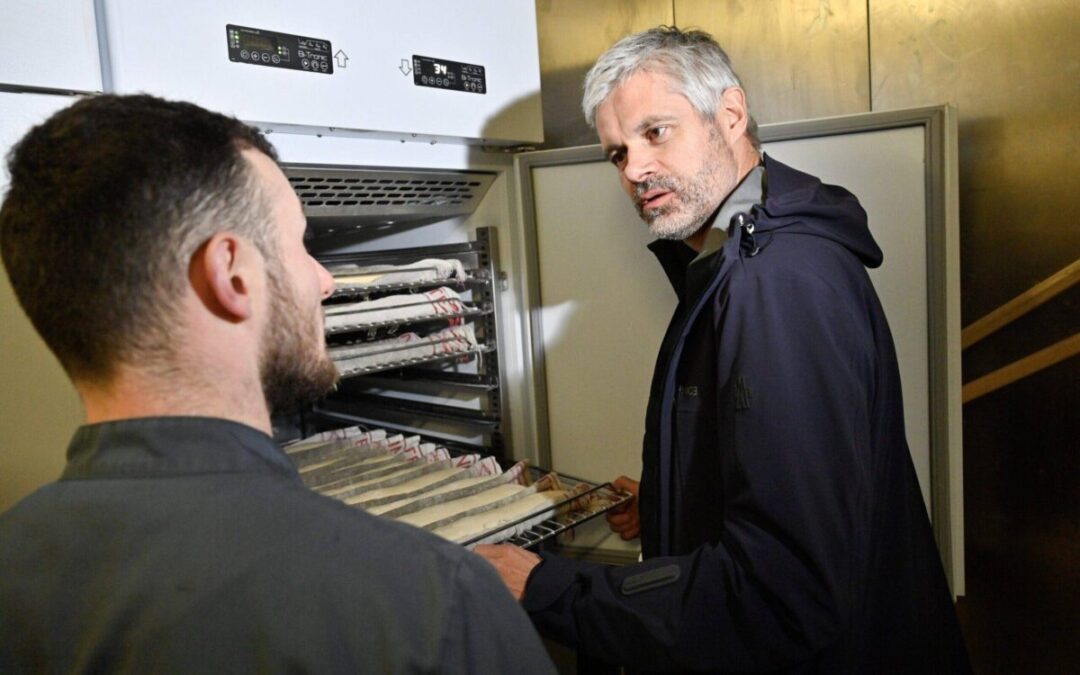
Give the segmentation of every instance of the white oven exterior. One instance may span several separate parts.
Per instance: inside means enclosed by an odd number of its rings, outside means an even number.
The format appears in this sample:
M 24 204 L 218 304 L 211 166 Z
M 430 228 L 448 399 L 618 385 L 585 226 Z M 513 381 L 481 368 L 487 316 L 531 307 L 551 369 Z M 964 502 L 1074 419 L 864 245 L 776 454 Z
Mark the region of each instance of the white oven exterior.
M 121 93 L 145 92 L 193 102 L 269 128 L 319 134 L 345 134 L 413 141 L 513 145 L 542 141 L 538 51 L 534 3 L 530 0 L 479 0 L 455 5 L 435 0 L 410 0 L 399 2 L 363 2 L 332 0 L 312 4 L 277 0 L 188 0 L 182 3 L 152 3 L 139 0 L 97 0 L 98 20 L 102 28 L 106 91 Z M 445 71 L 447 64 L 466 64 L 478 75 L 458 89 L 450 88 L 453 72 L 439 73 L 438 85 L 421 83 L 414 73 L 415 59 L 435 59 Z M 314 54 L 322 70 L 308 66 L 304 48 L 275 37 L 275 32 L 315 40 L 328 46 L 328 55 Z M 269 31 L 251 50 L 247 33 L 237 36 L 238 51 L 231 51 L 227 26 Z M 284 67 L 302 60 L 306 68 Z

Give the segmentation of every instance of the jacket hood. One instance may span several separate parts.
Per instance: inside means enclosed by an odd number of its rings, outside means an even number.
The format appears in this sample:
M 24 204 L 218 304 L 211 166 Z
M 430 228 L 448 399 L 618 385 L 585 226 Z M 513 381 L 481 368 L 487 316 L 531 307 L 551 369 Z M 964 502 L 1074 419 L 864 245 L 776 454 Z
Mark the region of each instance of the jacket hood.
M 755 223 L 755 233 L 793 233 L 820 236 L 840 244 L 855 254 L 866 267 L 875 268 L 881 265 L 883 256 L 868 227 L 866 213 L 855 196 L 842 187 L 822 183 L 818 178 L 792 168 L 766 155 L 764 159 L 766 170 L 767 190 L 764 204 L 755 206 L 752 213 Z
M 764 204 L 755 205 L 750 211 L 754 222 L 754 236 L 763 251 L 767 249 L 769 239 L 773 236 L 787 233 L 820 236 L 835 242 L 849 250 L 869 269 L 881 266 L 883 254 L 868 228 L 866 213 L 855 196 L 842 187 L 822 183 L 820 179 L 792 168 L 764 154 L 767 186 Z M 674 288 L 681 298 L 686 281 L 688 267 L 697 254 L 682 241 L 656 239 L 647 246 L 658 259 Z

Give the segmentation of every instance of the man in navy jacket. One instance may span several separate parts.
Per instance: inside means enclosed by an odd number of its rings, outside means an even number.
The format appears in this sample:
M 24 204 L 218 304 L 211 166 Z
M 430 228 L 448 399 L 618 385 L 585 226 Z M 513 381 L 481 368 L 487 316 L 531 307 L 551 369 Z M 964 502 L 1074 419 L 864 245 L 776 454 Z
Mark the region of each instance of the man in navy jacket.
M 967 672 L 969 665 L 905 439 L 898 367 L 889 328 L 865 268 L 881 265 L 883 255 L 868 231 L 865 212 L 852 194 L 762 155 L 743 91 L 722 49 L 706 34 L 661 28 L 625 38 L 600 58 L 586 79 L 584 109 L 625 188 L 658 241 L 651 245 L 680 297 L 657 359 L 647 414 L 641 482 L 616 481 L 638 497 L 632 507 L 608 519 L 624 539 L 641 535 L 644 562 L 619 569 L 494 546 L 480 549 L 496 566 L 542 632 L 604 662 L 645 670 L 825 673 L 893 673 Z

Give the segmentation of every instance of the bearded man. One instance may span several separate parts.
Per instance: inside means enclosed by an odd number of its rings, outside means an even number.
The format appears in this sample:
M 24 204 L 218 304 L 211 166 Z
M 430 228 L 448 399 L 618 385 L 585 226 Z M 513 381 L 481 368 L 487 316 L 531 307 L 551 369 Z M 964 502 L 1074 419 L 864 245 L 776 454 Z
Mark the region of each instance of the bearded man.
M 30 131 L 10 155 L 10 189 L 0 211 L 0 252 L 20 304 L 71 378 L 85 406 L 86 424 L 74 434 L 63 476 L 0 516 L 0 672 L 345 672 L 551 672 L 551 664 L 528 620 L 488 565 L 472 554 L 418 529 L 377 518 L 306 490 L 284 453 L 271 439 L 271 416 L 321 397 L 338 377 L 324 346 L 321 301 L 333 291 L 332 277 L 304 249 L 305 217 L 271 147 L 256 129 L 193 105 L 143 96 L 98 96 L 82 100 Z
M 644 562 L 618 569 L 505 547 L 479 549 L 499 570 L 542 632 L 605 664 L 624 664 L 635 670 L 814 673 L 954 673 L 970 669 L 905 438 L 898 367 L 887 323 L 865 268 L 880 265 L 883 256 L 867 228 L 865 213 L 853 195 L 762 155 L 745 95 L 724 51 L 705 33 L 661 28 L 624 38 L 601 57 L 586 78 L 583 108 L 619 178 L 657 240 L 651 246 L 680 297 L 657 360 L 645 426 L 642 481 L 620 478 L 614 482 L 636 496 L 631 507 L 608 518 L 625 540 L 640 536 Z

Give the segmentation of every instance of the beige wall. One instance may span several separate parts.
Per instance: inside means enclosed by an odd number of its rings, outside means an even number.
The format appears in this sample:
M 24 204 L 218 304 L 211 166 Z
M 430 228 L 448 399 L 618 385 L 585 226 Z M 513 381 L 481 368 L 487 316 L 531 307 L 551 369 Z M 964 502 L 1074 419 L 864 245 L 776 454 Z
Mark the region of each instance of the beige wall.
M 56 360 L 38 336 L 18 305 L 5 273 L 0 272 L 0 348 L 0 453 L 0 513 L 34 489 L 57 478 L 63 469 L 66 449 L 72 433 L 82 420 L 82 411 L 74 389 Z

